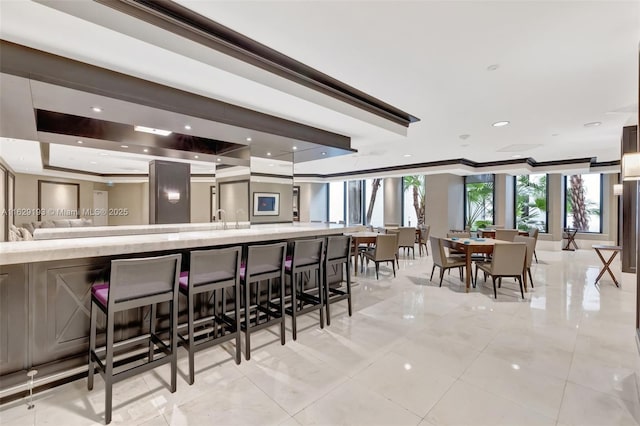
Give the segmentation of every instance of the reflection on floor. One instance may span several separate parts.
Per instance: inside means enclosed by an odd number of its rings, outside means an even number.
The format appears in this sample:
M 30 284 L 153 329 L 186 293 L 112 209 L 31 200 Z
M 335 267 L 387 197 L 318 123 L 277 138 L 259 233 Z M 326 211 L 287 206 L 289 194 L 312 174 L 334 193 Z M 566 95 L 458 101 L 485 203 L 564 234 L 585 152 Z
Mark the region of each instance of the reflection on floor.
M 540 263 L 533 267 L 535 289 L 522 301 L 516 284 L 506 278 L 495 302 L 490 284 L 466 294 L 456 272 L 446 276 L 442 289 L 427 280 L 431 267 L 431 256 L 401 261 L 398 278 L 392 279 L 391 270 L 382 266 L 380 280 L 375 279 L 374 267 L 356 278 L 354 316 L 349 318 L 342 303 L 333 309 L 334 319 L 330 328 L 318 329 L 316 316 L 301 317 L 298 341 L 292 342 L 289 328 L 286 346 L 280 346 L 278 337 L 266 330 L 256 335 L 251 361 L 236 366 L 223 346 L 199 353 L 196 358 L 196 382 L 192 387 L 186 383 L 187 361 L 181 350 L 179 388 L 175 395 L 167 391 L 168 366 L 114 385 L 114 424 L 143 425 L 259 424 L 442 425 L 608 425 L 640 423 L 639 381 L 640 359 L 634 338 L 635 275 L 620 273 L 619 261 L 612 268 L 622 280 L 622 288 L 618 290 L 606 276 L 597 287 L 592 284 L 601 265 L 593 251 L 582 250 L 575 252 L 538 252 Z M 0 407 L 0 422 L 4 425 L 71 425 L 102 424 L 104 411 L 103 381 L 96 377 L 96 390 L 87 393 L 85 379 L 37 395 L 34 410 L 27 410 L 23 400 Z

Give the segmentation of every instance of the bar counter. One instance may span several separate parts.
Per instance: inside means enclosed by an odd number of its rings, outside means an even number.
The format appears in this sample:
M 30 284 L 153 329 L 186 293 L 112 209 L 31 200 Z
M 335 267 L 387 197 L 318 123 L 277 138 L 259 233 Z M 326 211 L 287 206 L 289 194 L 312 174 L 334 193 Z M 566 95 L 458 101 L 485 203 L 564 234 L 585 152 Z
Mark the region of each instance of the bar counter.
M 188 251 L 193 249 L 232 245 L 242 245 L 264 242 L 293 240 L 297 238 L 325 236 L 357 231 L 359 226 L 296 223 L 286 224 L 253 225 L 246 229 L 220 229 L 191 231 L 163 233 L 76 238 L 51 239 L 0 243 L 0 349 L 0 399 L 25 391 L 26 371 L 37 369 L 36 386 L 78 375 L 86 374 L 86 356 L 88 347 L 90 290 L 93 283 L 106 278 L 111 260 L 117 258 L 151 256 L 175 252 L 183 252 L 183 259 L 188 258 Z M 120 326 L 116 332 L 116 340 L 127 337 L 135 331 L 128 328 L 133 319 L 146 315 L 142 310 L 119 319 Z

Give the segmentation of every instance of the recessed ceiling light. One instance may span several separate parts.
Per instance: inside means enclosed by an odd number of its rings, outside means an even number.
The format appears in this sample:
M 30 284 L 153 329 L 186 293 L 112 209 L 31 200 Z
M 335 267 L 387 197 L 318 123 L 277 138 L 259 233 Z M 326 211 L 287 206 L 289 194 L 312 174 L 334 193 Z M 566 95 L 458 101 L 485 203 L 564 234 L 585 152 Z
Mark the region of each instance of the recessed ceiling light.
M 489 71 L 494 71 L 498 69 L 499 68 L 499 64 L 493 64 L 487 67 L 488 72 Z
M 99 113 L 103 111 L 102 110 L 101 108 L 97 106 L 94 106 L 91 108 L 93 112 Z
M 297 150 L 297 146 L 293 146 L 292 148 L 293 150 Z
M 603 123 L 599 122 L 589 122 L 584 124 L 584 127 L 597 127 L 601 125 Z
M 326 155 L 326 152 L 321 152 L 321 155 L 324 155 L 322 156 Z
M 187 124 L 188 125 L 186 125 L 183 127 L 187 130 L 191 130 L 191 126 Z
M 197 155 L 195 155 L 194 158 L 197 159 L 200 157 Z
M 219 162 L 221 162 L 221 159 L 219 158 L 216 160 Z
M 145 148 L 144 150 L 143 148 L 143 152 L 147 153 L 148 151 L 149 153 L 149 150 Z
M 247 142 L 251 142 L 252 140 L 252 138 L 251 137 L 247 137 L 246 140 Z
M 465 140 L 469 138 L 471 136 L 468 134 L 463 134 L 459 135 L 459 137 L 461 140 Z
M 507 125 L 511 123 L 508 121 L 499 121 L 492 124 L 493 127 L 502 127 Z
M 166 136 L 170 135 L 172 132 L 168 130 L 167 130 L 152 128 L 144 126 L 135 125 L 134 128 L 135 131 L 144 132 L 153 134 L 157 135 Z
M 407 158 L 413 156 L 410 154 L 405 154 L 402 156 Z
M 269 166 L 272 167 L 275 165 L 272 163 L 270 163 Z
M 555 137 L 559 135 L 558 133 L 554 133 L 550 135 L 553 137 Z
M 106 153 L 101 153 L 98 155 L 103 156 L 107 156 L 110 154 Z
M 462 144 L 459 146 L 463 147 L 467 147 L 470 145 L 468 144 Z
M 271 156 L 271 152 L 267 152 L 266 154 L 267 156 Z
M 512 155 L 512 158 L 519 158 L 522 156 L 518 154 L 514 154 L 516 155 Z
M 82 140 L 78 140 L 77 143 L 79 144 L 83 144 L 83 141 Z
M 125 148 L 125 149 L 129 147 L 128 145 L 122 145 L 119 147 L 124 148 Z
M 98 163 L 95 161 L 90 161 L 90 164 L 94 164 L 94 165 Z

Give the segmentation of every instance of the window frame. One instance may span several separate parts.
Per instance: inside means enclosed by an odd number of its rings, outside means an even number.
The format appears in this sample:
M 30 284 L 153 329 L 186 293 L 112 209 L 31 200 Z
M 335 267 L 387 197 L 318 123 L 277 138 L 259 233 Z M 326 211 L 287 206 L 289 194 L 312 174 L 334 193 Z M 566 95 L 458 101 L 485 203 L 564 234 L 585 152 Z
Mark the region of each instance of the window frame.
M 545 212 L 545 227 L 544 231 L 539 231 L 542 233 L 548 233 L 549 227 L 549 173 L 543 173 L 546 177 L 546 182 L 545 195 L 547 208 Z M 517 180 L 518 176 L 524 176 L 522 175 L 514 175 L 513 178 L 513 220 L 514 228 L 517 228 L 517 219 L 516 212 L 517 202 Z M 538 174 L 537 172 L 533 174 Z M 526 176 L 530 176 L 530 174 Z
M 464 176 L 463 187 L 463 192 L 462 196 L 463 202 L 463 229 L 466 229 L 468 225 L 470 229 L 472 226 L 467 224 L 467 181 L 469 176 L 476 176 L 473 175 Z M 495 184 L 495 173 L 485 173 L 492 176 L 492 206 L 493 204 L 492 211 L 493 211 L 492 216 L 492 224 L 495 225 L 495 189 L 496 191 Z
M 603 233 L 603 219 L 604 197 L 603 199 L 604 173 L 598 173 L 600 177 L 599 212 L 600 210 L 599 219 L 599 232 L 584 230 L 579 230 L 578 233 L 581 234 L 588 234 L 597 235 Z M 568 189 L 567 182 L 567 178 L 572 175 L 563 175 L 564 180 L 563 181 L 564 185 L 563 192 L 563 202 L 564 206 L 563 211 L 563 229 L 568 228 L 567 221 L 567 193 Z M 592 174 L 597 174 L 595 173 L 581 173 L 581 175 Z

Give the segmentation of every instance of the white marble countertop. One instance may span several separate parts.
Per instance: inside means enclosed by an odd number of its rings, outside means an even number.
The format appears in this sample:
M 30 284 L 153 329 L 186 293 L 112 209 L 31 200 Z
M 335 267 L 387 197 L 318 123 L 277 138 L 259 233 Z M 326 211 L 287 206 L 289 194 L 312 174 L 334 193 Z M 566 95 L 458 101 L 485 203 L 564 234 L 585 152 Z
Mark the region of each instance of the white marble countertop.
M 254 225 L 247 229 L 236 229 L 180 232 L 138 235 L 94 237 L 8 242 L 0 242 L 0 265 L 6 265 L 81 258 L 170 250 L 178 250 L 210 246 L 248 243 L 273 240 L 283 240 L 304 237 L 354 232 L 360 230 L 362 226 L 348 226 L 331 224 L 297 223 L 295 224 L 278 224 Z

